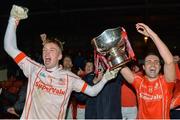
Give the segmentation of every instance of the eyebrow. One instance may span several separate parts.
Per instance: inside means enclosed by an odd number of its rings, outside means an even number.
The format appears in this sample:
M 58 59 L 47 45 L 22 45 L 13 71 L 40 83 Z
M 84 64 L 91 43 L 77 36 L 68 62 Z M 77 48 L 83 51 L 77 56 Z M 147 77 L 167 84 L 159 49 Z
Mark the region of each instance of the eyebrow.
M 50 48 L 49 49 L 52 49 L 56 50 L 56 48 Z M 42 49 L 48 49 L 48 48 L 47 48 L 45 47 Z
M 144 60 L 147 61 L 153 61 L 151 60 Z M 152 60 L 155 61 L 161 61 L 159 60 Z

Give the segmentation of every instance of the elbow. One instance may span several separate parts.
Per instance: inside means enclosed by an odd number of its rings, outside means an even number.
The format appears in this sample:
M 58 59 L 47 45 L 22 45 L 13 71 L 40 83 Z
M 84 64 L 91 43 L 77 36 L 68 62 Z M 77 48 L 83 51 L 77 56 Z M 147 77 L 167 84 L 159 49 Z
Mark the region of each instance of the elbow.
M 169 58 L 164 60 L 165 64 L 169 65 L 170 64 L 174 63 L 174 59 L 172 55 L 170 55 Z
M 94 93 L 89 96 L 93 97 L 98 96 L 96 95 L 98 94 Z
M 5 44 L 4 46 L 4 50 L 8 53 L 9 50 L 7 46 Z
M 13 48 L 12 50 L 9 46 L 8 48 L 5 44 L 4 48 L 5 52 L 9 54 L 9 53 L 13 51 Z
M 173 59 L 173 58 L 166 61 L 165 62 L 166 65 L 171 65 L 172 63 L 175 67 L 175 64 Z
M 12 46 L 10 44 L 9 46 L 7 42 L 5 42 L 4 45 L 4 50 L 8 53 L 13 51 Z
M 8 55 L 14 58 L 15 57 L 18 55 L 19 51 L 15 49 L 12 47 L 10 47 L 4 46 L 4 49 Z
M 97 92 L 94 90 L 92 90 L 89 95 L 89 96 L 93 97 L 97 96 L 98 92 Z

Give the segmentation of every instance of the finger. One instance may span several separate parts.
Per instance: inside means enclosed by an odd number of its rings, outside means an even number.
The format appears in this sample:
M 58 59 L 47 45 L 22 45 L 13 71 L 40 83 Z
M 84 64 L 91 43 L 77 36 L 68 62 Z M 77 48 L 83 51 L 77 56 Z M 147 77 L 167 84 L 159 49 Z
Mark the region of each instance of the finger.
M 137 30 L 139 33 L 143 34 L 145 33 L 141 30 Z
M 144 27 L 139 25 L 136 25 L 136 29 L 139 30 L 143 31 L 144 29 Z
M 110 72 L 108 68 L 106 71 L 106 72 Z
M 117 72 L 122 68 L 120 67 L 118 68 L 116 68 L 115 71 Z
M 14 116 L 15 114 L 18 118 L 19 117 L 19 113 L 18 115 L 15 111 Z
M 137 25 L 142 27 L 146 27 L 148 26 L 143 23 L 137 23 Z
M 18 115 L 15 111 L 11 111 L 11 114 L 13 114 L 17 116 L 18 117 L 19 117 L 19 113 Z

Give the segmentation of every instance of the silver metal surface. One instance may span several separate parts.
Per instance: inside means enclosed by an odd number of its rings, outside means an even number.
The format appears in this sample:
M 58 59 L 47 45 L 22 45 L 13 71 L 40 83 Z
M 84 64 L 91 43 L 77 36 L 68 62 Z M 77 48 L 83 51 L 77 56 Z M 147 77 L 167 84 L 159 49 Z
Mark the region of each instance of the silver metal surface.
M 121 39 L 121 28 L 119 27 L 111 29 L 109 29 L 106 30 L 101 34 L 95 38 L 94 38 L 96 43 L 96 47 L 100 49 L 101 52 L 103 52 L 107 51 L 111 48 L 117 45 L 117 44 Z
M 127 61 L 128 56 L 126 50 L 126 45 L 123 39 L 122 38 L 122 34 L 121 36 L 122 29 L 121 27 L 117 27 L 117 28 L 108 29 L 101 33 L 99 36 L 95 37 L 92 41 L 93 45 L 97 52 L 98 52 L 103 55 L 107 59 L 108 63 L 112 70 L 113 69 L 119 67 L 124 64 L 127 63 L 128 59 Z

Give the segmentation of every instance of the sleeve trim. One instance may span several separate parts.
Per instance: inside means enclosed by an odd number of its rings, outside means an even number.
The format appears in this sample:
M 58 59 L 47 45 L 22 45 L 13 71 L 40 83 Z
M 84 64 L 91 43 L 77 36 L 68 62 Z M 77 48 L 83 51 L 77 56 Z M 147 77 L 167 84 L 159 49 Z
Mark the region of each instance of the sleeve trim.
M 84 84 L 81 91 L 81 92 L 85 93 L 83 92 L 85 91 L 87 87 L 87 83 L 84 83 Z
M 14 61 L 18 64 L 22 59 L 26 57 L 26 54 L 22 52 L 21 53 L 17 55 L 14 59 Z

